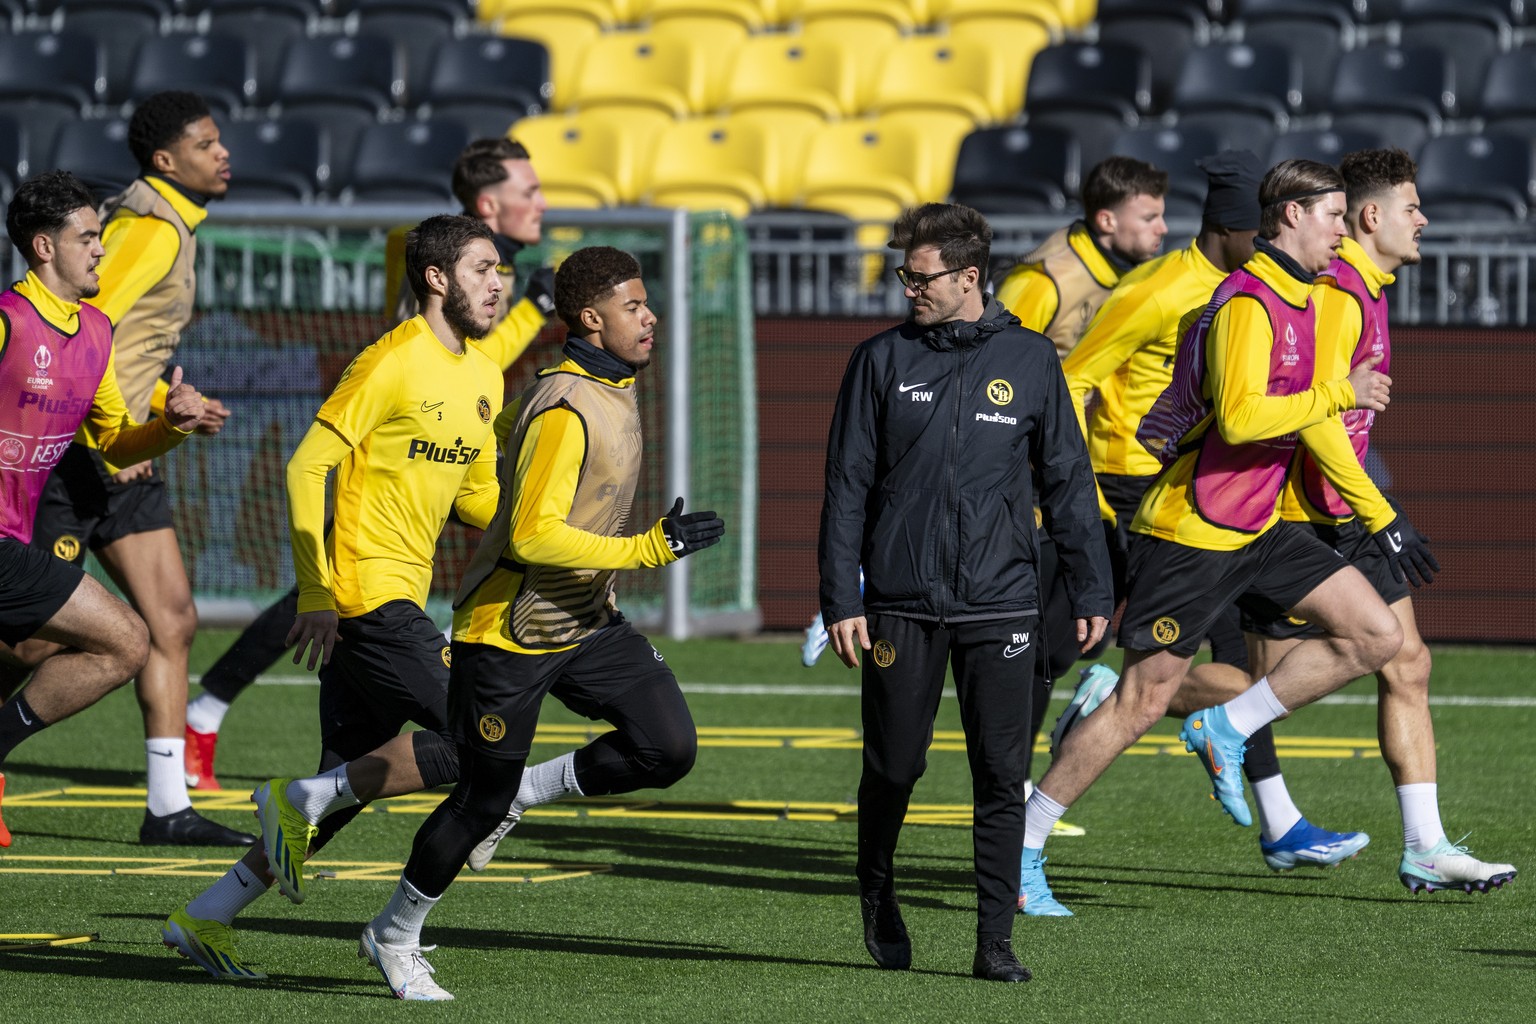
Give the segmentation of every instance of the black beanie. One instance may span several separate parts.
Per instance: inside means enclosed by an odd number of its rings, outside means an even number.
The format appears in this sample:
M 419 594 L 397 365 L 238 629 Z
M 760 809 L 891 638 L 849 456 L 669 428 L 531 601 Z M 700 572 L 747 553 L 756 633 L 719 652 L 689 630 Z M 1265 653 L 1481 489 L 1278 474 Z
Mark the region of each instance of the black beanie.
M 1248 150 L 1226 150 L 1200 159 L 1196 164 L 1208 176 L 1208 190 L 1202 214 L 1203 222 L 1230 230 L 1255 230 L 1259 228 L 1261 214 L 1258 196 L 1263 169 L 1257 156 Z

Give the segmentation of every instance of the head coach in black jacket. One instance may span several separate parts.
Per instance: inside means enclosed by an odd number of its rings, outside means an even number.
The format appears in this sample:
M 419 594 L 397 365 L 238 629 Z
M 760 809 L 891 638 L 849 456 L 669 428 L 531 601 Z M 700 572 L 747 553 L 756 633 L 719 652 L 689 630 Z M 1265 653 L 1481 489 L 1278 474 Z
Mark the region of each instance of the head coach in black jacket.
M 1040 645 L 1035 505 L 1058 548 L 1077 625 L 1076 644 L 1085 649 L 1100 640 L 1112 611 L 1110 577 L 1091 465 L 1054 348 L 982 290 L 993 231 L 980 214 L 962 205 L 928 204 L 902 213 L 889 246 L 905 255 L 898 273 L 912 307 L 907 321 L 858 345 L 845 373 L 830 429 L 819 545 L 820 601 L 833 649 L 848 667 L 858 667 L 863 649 L 862 708 L 864 746 L 859 805 L 857 872 L 867 946 L 879 967 L 906 970 L 912 950 L 894 893 L 893 856 L 913 787 L 922 774 L 948 662 L 953 665 L 973 778 L 978 915 L 974 976 L 1001 981 L 1029 980 L 1010 946 L 1020 873 L 1032 670 Z

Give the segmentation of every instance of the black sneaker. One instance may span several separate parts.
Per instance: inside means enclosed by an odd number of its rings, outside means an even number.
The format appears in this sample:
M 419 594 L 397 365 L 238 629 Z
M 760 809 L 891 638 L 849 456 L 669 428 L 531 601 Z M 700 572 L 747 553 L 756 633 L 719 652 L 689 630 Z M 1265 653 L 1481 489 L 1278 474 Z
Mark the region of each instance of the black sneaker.
M 911 965 L 911 944 L 896 898 L 890 892 L 861 896 L 861 911 L 864 925 L 866 946 L 878 967 L 889 970 L 908 970 Z
M 1032 978 L 1031 972 L 1020 963 L 1011 949 L 1011 942 L 1007 939 L 984 939 L 979 941 L 973 964 L 973 976 L 979 979 L 1006 982 L 1027 982 Z
M 239 847 L 253 846 L 256 841 L 256 836 L 228 828 L 201 816 L 193 808 L 189 807 L 165 816 L 154 815 L 147 810 L 139 835 L 139 843 L 146 845 L 214 846 Z

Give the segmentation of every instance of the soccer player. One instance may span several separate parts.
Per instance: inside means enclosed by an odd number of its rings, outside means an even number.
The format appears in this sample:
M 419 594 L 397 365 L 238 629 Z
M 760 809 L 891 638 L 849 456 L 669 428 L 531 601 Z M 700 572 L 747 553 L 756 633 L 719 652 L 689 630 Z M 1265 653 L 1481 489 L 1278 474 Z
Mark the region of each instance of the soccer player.
M 468 340 L 490 331 L 502 289 L 491 231 L 473 218 L 453 215 L 428 218 L 407 239 L 407 274 L 423 310 L 364 350 L 348 367 L 288 463 L 286 478 L 292 547 L 301 593 L 288 641 L 297 643 L 294 659 L 320 668 L 321 775 L 307 780 L 271 780 L 253 793 L 265 839 L 211 887 L 169 917 L 161 931 L 165 943 L 221 979 L 261 978 L 236 955 L 232 919 L 277 880 L 292 901 L 303 901 L 301 866 L 311 847 L 319 849 L 372 799 L 430 788 L 457 778 L 456 750 L 446 735 L 449 650 L 440 631 L 424 613 L 438 536 L 450 512 L 481 529 L 490 522 L 498 500 L 492 422 L 501 405 L 502 377 L 496 364 Z M 325 527 L 325 480 L 336 470 L 334 521 Z M 408 720 L 423 726 L 418 732 L 399 733 Z
M 1050 235 L 1000 282 L 995 297 L 1022 321 L 1023 326 L 1049 336 L 1061 358 L 1071 351 L 1105 299 L 1125 272 L 1157 255 L 1168 229 L 1164 220 L 1168 173 L 1131 157 L 1113 156 L 1092 167 L 1081 187 L 1084 217 Z
M 97 269 L 102 260 L 101 228 L 89 190 L 68 172 L 51 171 L 23 181 L 10 202 L 6 217 L 7 234 L 29 266 L 25 279 L 0 295 L 0 554 L 0 643 L 13 647 L 35 637 L 53 652 L 38 665 L 29 684 L 0 707 L 0 765 L 26 738 L 92 704 L 142 670 L 149 655 L 149 640 L 142 619 L 71 562 L 29 543 L 37 505 L 47 481 L 82 423 L 90 422 L 99 451 L 115 461 L 130 463 L 160 455 L 181 442 L 203 418 L 203 400 L 175 368 L 161 416 L 140 425 L 125 403 L 116 377 L 109 317 L 82 300 L 96 296 L 100 287 Z M 0 820 L 0 846 L 10 846 L 12 836 Z
M 1170 463 L 1146 493 L 1133 520 L 1127 598 L 1118 637 L 1126 651 L 1124 676 L 1100 708 L 1067 734 L 1028 805 L 1023 869 L 1026 892 L 1046 896 L 1042 849 L 1052 825 L 1115 759 L 1165 713 L 1210 625 L 1233 600 L 1245 608 L 1278 610 L 1317 623 L 1325 635 L 1298 644 L 1252 687 L 1228 702 L 1187 716 L 1181 736 L 1206 767 L 1221 805 L 1239 824 L 1251 824 L 1239 771 L 1248 739 L 1266 724 L 1386 664 L 1402 644 L 1402 628 L 1365 577 L 1310 533 L 1280 519 L 1276 507 L 1297 442 L 1293 433 L 1351 408 L 1383 409 L 1391 383 L 1370 358 L 1340 378 L 1315 363 L 1314 277 L 1328 267 L 1344 233 L 1344 184 L 1335 169 L 1312 161 L 1288 160 L 1269 170 L 1260 186 L 1261 219 L 1255 255 L 1222 283 L 1195 325 L 1181 340 L 1171 384 L 1143 420 L 1138 435 L 1149 448 L 1166 451 Z
M 1040 588 L 1035 512 L 1036 498 L 1060 553 L 1081 652 L 1099 642 L 1111 612 L 1111 588 L 1091 469 L 1053 347 L 981 289 L 993 231 L 979 212 L 960 205 L 930 204 L 905 211 L 896 222 L 890 246 L 906 257 L 898 272 L 912 307 L 907 321 L 857 346 L 845 372 L 829 434 L 819 552 L 822 609 L 835 654 L 852 669 L 868 650 L 862 678 L 863 766 L 859 787 L 857 878 L 867 949 L 881 969 L 909 970 L 913 953 L 895 892 L 894 854 L 913 788 L 922 774 L 947 667 L 953 666 L 975 797 L 974 852 L 978 909 L 973 976 L 1007 983 L 1030 980 L 1011 948 L 1019 879 L 1016 855 L 1023 838 L 1032 663 L 1039 648 Z M 865 581 L 862 597 L 854 586 L 862 559 Z
M 1248 151 L 1225 151 L 1198 161 L 1209 181 L 1200 232 L 1190 245 L 1131 270 L 1120 282 L 1063 365 L 1080 423 L 1084 426 L 1100 492 L 1116 518 L 1105 523 L 1115 575 L 1116 600 L 1124 596 L 1129 527 L 1142 498 L 1162 468 L 1161 462 L 1135 440 L 1140 421 L 1170 382 L 1181 323 L 1204 308 L 1221 282 L 1251 257 L 1260 217 L 1258 191 L 1263 169 L 1257 156 Z M 1260 850 L 1267 864 L 1280 871 L 1305 863 L 1324 867 L 1356 854 L 1370 841 L 1363 832 L 1336 833 L 1307 823 L 1288 792 L 1277 757 L 1271 728 L 1267 725 L 1251 736 L 1242 770 L 1254 789 L 1261 829 Z M 1169 713 L 1179 718 L 1237 695 L 1249 687 L 1248 652 L 1236 604 L 1228 607 L 1210 631 L 1211 662 L 1193 667 L 1171 703 Z M 1119 678 L 1105 665 L 1089 670 L 1053 733 L 1053 747 L 1077 716 L 1091 713 Z M 1057 901 L 1035 900 L 1025 905 L 1068 913 Z M 1099 398 L 1089 425 L 1084 404 L 1096 388 Z
M 1396 789 L 1404 830 L 1404 849 L 1398 868 L 1400 881 L 1413 892 L 1451 888 L 1485 892 L 1515 878 L 1512 864 L 1483 862 L 1446 837 L 1439 811 L 1434 734 L 1428 699 L 1432 658 L 1418 631 L 1408 585 L 1428 584 L 1439 567 L 1410 522 L 1382 496 L 1363 469 L 1375 413 L 1356 409 L 1306 429 L 1300 436 L 1307 449 L 1294 464 L 1281 499 L 1280 515 L 1314 532 L 1364 574 L 1397 618 L 1405 639 L 1399 652 L 1378 671 L 1380 746 Z M 1428 222 L 1420 208 L 1414 161 L 1400 149 L 1378 149 L 1349 153 L 1340 164 L 1347 194 L 1349 235 L 1321 280 L 1328 286 L 1318 291 L 1318 357 L 1333 360 L 1338 371 L 1379 356 L 1384 371 L 1390 358 L 1386 288 L 1398 268 L 1419 262 L 1419 235 Z M 1315 628 L 1280 617 L 1245 622 L 1258 635 L 1259 674 L 1275 665 Z
M 483 222 L 493 233 L 502 288 L 493 328 L 482 338 L 469 339 L 506 372 L 533 341 L 553 313 L 553 271 L 543 267 L 532 274 L 521 298 L 514 301 L 517 283 L 513 261 L 520 249 L 540 242 L 543 215 L 548 206 L 527 149 L 518 142 L 504 138 L 472 141 L 460 154 L 453 167 L 452 186 L 465 214 Z M 240 692 L 282 656 L 297 607 L 297 587 L 260 614 L 201 679 L 203 691 L 187 708 L 186 775 L 196 789 L 219 790 L 214 763 L 219 732 L 225 714 Z M 398 322 L 405 322 L 420 310 L 412 289 L 401 287 L 399 301 L 390 305 Z
M 656 323 L 636 259 L 611 247 L 591 247 L 571 253 L 556 272 L 556 309 L 569 330 L 562 363 L 544 373 L 498 421 L 498 434 L 506 439 L 501 471 L 503 500 L 473 559 L 456 597 L 449 714 L 459 743 L 460 779 L 419 830 L 400 882 L 384 909 L 363 930 L 358 951 L 379 969 L 395 996 L 410 1000 L 447 1000 L 453 997 L 435 982 L 419 941 L 425 917 L 445 893 L 477 845 L 529 804 L 512 803 L 526 791 L 524 770 L 543 697 L 549 692 L 579 714 L 613 723 L 618 729 L 528 772 L 542 774 L 537 803 L 572 793 L 600 795 L 671 786 L 692 768 L 697 742 L 691 715 L 674 676 L 659 653 L 626 621 L 614 602 L 615 571 L 664 565 L 718 543 L 725 525 L 713 512 L 682 513 L 683 499 L 649 529 L 636 533 L 630 519 L 644 450 L 634 379 L 651 361 Z
M 149 627 L 151 650 L 136 686 L 146 734 L 147 804 L 138 839 L 148 845 L 251 845 L 255 837 L 205 819 L 192 808 L 182 770 L 190 650 L 196 627 L 196 609 L 176 537 L 165 484 L 147 460 L 123 468 L 102 458 L 99 442 L 88 423 L 59 463 L 41 498 L 31 543 L 79 566 L 90 549 Z M 196 228 L 207 217 L 206 204 L 228 191 L 229 157 L 205 101 L 191 92 L 162 92 L 138 105 L 129 123 L 128 142 L 142 175 L 104 205 L 100 293 L 91 302 L 113 322 L 114 363 L 124 400 L 135 419 L 147 419 L 164 388 L 160 381 L 194 312 Z M 217 434 L 229 412 L 218 402 L 207 402 L 198 430 Z M 33 642 L 16 653 L 30 667 L 51 653 L 51 646 Z

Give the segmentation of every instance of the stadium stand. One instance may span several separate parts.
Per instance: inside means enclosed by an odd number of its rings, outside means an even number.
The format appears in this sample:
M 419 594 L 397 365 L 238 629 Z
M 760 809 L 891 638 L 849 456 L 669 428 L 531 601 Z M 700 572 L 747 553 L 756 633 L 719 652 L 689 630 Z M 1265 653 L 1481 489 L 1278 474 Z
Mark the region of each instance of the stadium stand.
M 348 176 L 342 183 L 345 196 L 350 199 L 401 202 L 436 202 L 451 204 L 455 202 L 444 168 L 450 168 L 470 138 L 469 131 L 456 121 L 396 122 L 371 125 L 362 132 Z
M 1423 205 L 1433 216 L 1450 220 L 1503 221 L 1523 219 L 1528 213 L 1532 184 L 1536 179 L 1530 139 L 1495 133 L 1474 135 L 1447 135 L 1428 140 L 1419 154 L 1418 188 Z
M 257 89 L 253 102 L 270 104 L 275 98 L 275 90 L 286 52 L 309 31 L 310 22 L 319 15 L 317 9 L 303 0 L 284 3 L 280 0 L 209 0 L 209 7 L 199 20 L 199 27 L 202 32 L 231 36 L 244 40 L 250 49 Z
M 28 31 L 9 35 L 0 35 L 0 100 L 12 99 L 50 102 L 72 109 L 77 114 L 85 112 L 96 100 L 100 71 L 97 47 L 92 36 L 72 31 Z
M 1384 132 L 1406 149 L 1417 150 L 1430 134 L 1439 134 L 1447 107 L 1454 107 L 1455 83 L 1451 61 L 1439 50 L 1421 47 L 1406 49 L 1384 46 L 1374 46 L 1341 54 L 1331 95 L 1330 107 L 1338 113 L 1333 121 L 1336 127 L 1373 127 Z
M 1220 139 L 1206 128 L 1177 128 L 1162 126 L 1147 126 L 1122 133 L 1114 145 L 1114 154 L 1131 156 L 1166 170 L 1169 174 L 1169 189 L 1166 199 L 1166 216 L 1199 218 L 1207 188 L 1207 177 L 1196 165 L 1197 159 L 1220 150 Z
M 948 22 L 943 26 L 950 40 L 987 47 L 997 55 L 1004 78 L 1002 86 L 1010 116 L 1017 113 L 1024 96 L 1025 85 L 1034 56 L 1047 48 L 1052 40 L 1052 32 L 1037 20 L 1026 15 L 994 16 L 987 13 Z
M 749 38 L 737 53 L 723 99 L 723 106 L 732 111 L 763 108 L 807 110 L 820 117 L 829 119 L 855 114 L 860 99 L 857 63 L 847 47 L 831 39 L 807 39 L 778 35 L 762 35 Z
M 1356 129 L 1337 131 L 1330 129 L 1314 129 L 1288 132 L 1277 137 L 1268 153 L 1268 166 L 1273 165 L 1287 159 L 1302 158 L 1336 165 L 1345 154 L 1356 150 L 1386 146 L 1389 140 L 1383 133 Z
M 933 22 L 947 24 L 951 32 L 960 26 L 976 21 L 989 23 L 1015 19 L 1028 19 L 1046 31 L 1049 37 L 1059 37 L 1067 28 L 1067 14 L 1062 5 L 1046 0 L 928 0 L 928 14 Z
M 918 36 L 904 39 L 887 52 L 867 107 L 872 111 L 931 110 L 953 111 L 981 124 L 1006 120 L 1018 112 L 1022 98 L 1005 66 L 1010 56 L 998 48 L 945 37 Z
M 649 32 L 658 42 L 681 48 L 689 52 L 691 61 L 697 64 L 702 81 L 694 101 L 693 113 L 700 114 L 711 112 L 720 106 L 737 53 L 748 38 L 749 32 L 736 19 L 705 16 L 687 16 L 679 15 L 654 22 Z
M 910 29 L 897 22 L 881 18 L 861 16 L 855 13 L 839 13 L 833 8 L 800 22 L 800 37 L 807 39 L 829 40 L 847 48 L 847 52 L 856 62 L 859 85 L 859 109 L 864 108 L 879 73 L 884 54 L 894 47 Z
M 1524 47 L 1497 56 L 1489 67 L 1478 109 L 1488 130 L 1499 131 L 1536 138 L 1536 47 Z
M 644 19 L 652 28 L 674 18 L 689 21 L 712 20 L 725 20 L 735 23 L 742 31 L 752 33 L 765 31 L 767 24 L 766 15 L 763 6 L 753 0 L 650 0 L 643 13 Z
M 392 40 L 398 51 L 404 76 L 405 92 L 412 103 L 420 100 L 433 64 L 433 54 L 454 36 L 465 23 L 465 7 L 456 0 L 432 3 L 419 0 L 358 0 L 356 11 L 347 18 L 350 31 L 382 36 Z
M 692 118 L 669 125 L 658 137 L 642 200 L 646 205 L 681 206 L 693 209 L 723 209 L 741 218 L 769 204 L 767 191 L 759 174 L 770 162 L 768 132 L 761 129 L 761 122 L 732 122 L 724 117 Z
M 673 122 L 669 114 L 651 108 L 602 107 L 573 114 L 558 114 L 524 119 L 512 126 L 511 135 L 526 146 L 535 162 L 550 205 L 586 208 L 634 203 L 649 168 L 656 137 Z
M 1102 43 L 1118 43 L 1137 47 L 1148 57 L 1151 67 L 1152 108 L 1161 111 L 1167 108 L 1176 81 L 1187 56 L 1195 47 L 1207 44 L 1211 38 L 1211 24 L 1197 6 L 1181 4 L 1158 6 L 1143 4 L 1100 5 L 1098 40 Z
M 542 43 L 528 39 L 470 36 L 448 40 L 437 50 L 422 99 L 424 116 L 447 118 L 461 122 L 476 136 L 502 136 L 514 121 L 544 112 L 553 94 L 548 51 Z
M 22 125 L 12 117 L 0 115 L 0 201 L 8 202 L 18 182 L 25 176 L 24 172 L 27 159 L 26 152 L 26 136 Z
M 157 0 L 67 0 L 54 19 L 67 31 L 84 33 L 94 41 L 100 63 L 100 75 L 97 92 L 102 100 L 109 103 L 121 102 L 126 96 L 128 78 L 134 59 L 143 40 L 158 33 L 168 16 Z
M 119 119 L 69 121 L 60 127 L 50 158 L 40 170 L 54 168 L 70 170 L 88 186 L 99 201 L 121 191 L 137 176 L 140 170 L 127 145 L 127 121 Z
M 1030 127 L 1054 127 L 1070 132 L 1078 139 L 1083 165 L 1090 167 L 1109 155 L 1120 132 L 1139 125 L 1140 116 L 1151 108 L 1151 64 L 1139 48 L 1118 44 L 1067 43 L 1042 51 L 1033 58 L 1025 93 L 1025 109 Z
M 499 34 L 536 40 L 545 46 L 551 57 L 551 76 L 554 89 L 552 102 L 557 110 L 569 107 L 582 55 L 591 44 L 614 25 L 611 11 L 573 5 L 567 8 L 554 0 L 540 7 L 519 8 L 502 13 L 494 23 Z
M 586 49 L 572 95 L 563 102 L 566 107 L 583 110 L 601 106 L 643 107 L 657 109 L 677 118 L 705 112 L 709 85 L 705 59 L 701 51 L 676 36 L 645 33 L 616 33 L 599 37 Z
M 304 202 L 313 201 L 320 186 L 325 160 L 321 130 L 314 123 L 297 120 L 264 119 L 235 122 L 221 126 L 221 140 L 238 161 L 238 173 L 232 177 L 228 199 L 234 201 L 282 200 Z
M 1284 47 L 1296 65 L 1298 98 L 1292 105 L 1297 112 L 1308 113 L 1324 107 L 1340 53 L 1357 46 L 1358 28 L 1343 9 L 1296 0 L 1262 0 L 1257 3 L 1245 3 L 1240 12 L 1241 20 L 1235 26 L 1235 33 L 1243 43 Z

